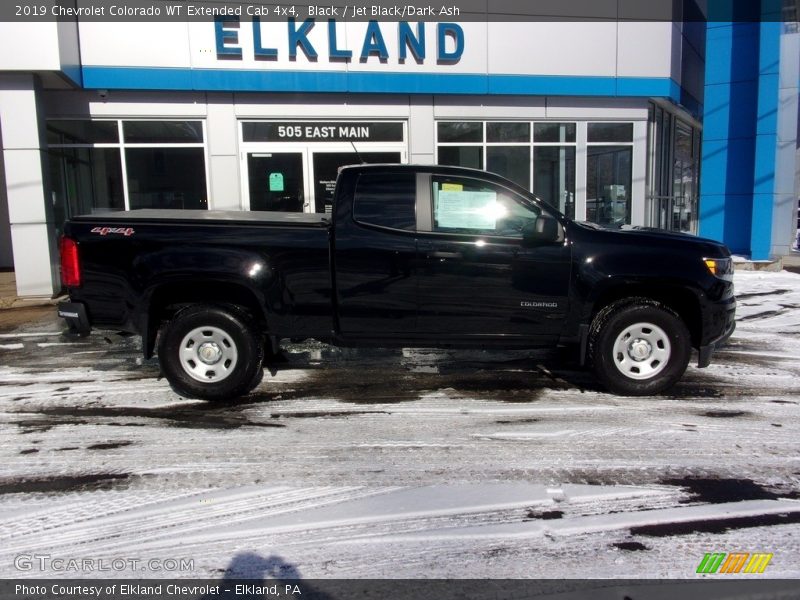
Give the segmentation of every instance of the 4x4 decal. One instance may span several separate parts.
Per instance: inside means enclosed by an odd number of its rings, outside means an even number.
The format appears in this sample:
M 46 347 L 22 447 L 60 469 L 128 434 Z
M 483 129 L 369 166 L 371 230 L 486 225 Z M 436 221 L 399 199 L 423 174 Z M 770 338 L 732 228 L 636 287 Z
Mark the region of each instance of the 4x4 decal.
M 95 233 L 100 235 L 105 236 L 109 234 L 120 234 L 126 237 L 132 236 L 135 232 L 133 228 L 129 227 L 96 227 L 91 229 L 91 233 Z

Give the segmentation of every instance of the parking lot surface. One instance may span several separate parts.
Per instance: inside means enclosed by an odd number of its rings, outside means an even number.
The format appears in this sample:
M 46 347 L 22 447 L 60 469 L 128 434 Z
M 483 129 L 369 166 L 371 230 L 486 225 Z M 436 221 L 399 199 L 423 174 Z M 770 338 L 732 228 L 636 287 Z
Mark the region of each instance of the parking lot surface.
M 66 337 L 62 323 L 48 313 L 22 325 L 0 327 L 0 574 L 5 577 L 218 577 L 227 575 L 289 577 L 480 577 L 692 577 L 706 552 L 754 552 L 774 554 L 762 577 L 800 577 L 800 275 L 785 273 L 737 273 L 738 321 L 736 334 L 706 370 L 690 366 L 683 380 L 668 395 L 630 399 L 605 393 L 566 353 L 417 350 L 344 350 L 311 341 L 284 345 L 283 360 L 273 366 L 250 396 L 221 405 L 185 400 L 171 391 L 155 360 L 142 360 L 138 338 L 97 331 L 85 338 Z M 101 571 L 53 566 L 54 558 L 89 560 L 94 567 L 122 558 L 126 565 Z M 19 557 L 50 556 L 26 562 Z

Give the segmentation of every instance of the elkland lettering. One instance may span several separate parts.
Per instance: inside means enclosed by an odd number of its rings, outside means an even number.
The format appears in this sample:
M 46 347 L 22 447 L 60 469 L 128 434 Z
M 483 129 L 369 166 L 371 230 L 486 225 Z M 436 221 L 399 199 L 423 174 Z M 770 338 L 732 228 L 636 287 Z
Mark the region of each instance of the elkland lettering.
M 408 20 L 394 23 L 380 23 L 374 20 L 369 21 L 361 43 L 353 47 L 342 47 L 339 40 L 345 36 L 337 36 L 337 21 L 330 17 L 327 21 L 327 52 L 329 60 L 351 61 L 355 50 L 359 52 L 359 59 L 362 63 L 377 57 L 382 63 L 391 59 L 387 36 L 394 35 L 397 41 L 397 61 L 401 63 L 410 58 L 421 64 L 428 58 L 428 46 L 425 34 L 425 22 L 417 22 L 414 27 Z M 279 44 L 263 35 L 260 17 L 252 16 L 253 36 L 252 59 L 278 59 L 284 51 L 290 60 L 296 60 L 300 52 L 312 63 L 319 58 L 318 49 L 308 36 L 318 23 L 313 17 L 299 22 L 294 18 L 287 19 L 287 29 Z M 436 62 L 451 64 L 459 62 L 463 54 L 465 46 L 464 28 L 455 23 L 441 22 L 436 24 Z M 235 19 L 221 16 L 214 20 L 217 58 L 243 59 L 244 53 L 239 41 L 239 22 Z M 339 8 L 330 6 L 326 7 L 313 6 L 308 9 L 314 15 L 335 17 Z

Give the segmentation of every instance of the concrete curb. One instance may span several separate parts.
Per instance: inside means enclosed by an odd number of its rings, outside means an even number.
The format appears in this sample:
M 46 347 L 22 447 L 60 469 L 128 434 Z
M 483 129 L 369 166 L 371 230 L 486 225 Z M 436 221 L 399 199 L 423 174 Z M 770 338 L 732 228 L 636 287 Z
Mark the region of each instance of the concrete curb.
M 788 267 L 800 267 L 800 252 L 794 252 L 789 255 L 778 257 L 774 259 L 759 261 L 754 261 L 741 256 L 733 255 L 734 265 L 734 269 L 742 271 L 758 271 L 779 272 Z
M 0 310 L 16 309 L 43 306 L 54 306 L 63 298 L 35 297 L 31 298 L 5 297 L 0 299 Z
M 19 297 L 17 294 L 15 275 L 13 271 L 4 271 L 0 273 L 0 310 L 26 308 L 49 305 L 54 306 L 63 298 L 61 297 L 53 298 L 49 296 Z
M 738 271 L 758 271 L 779 272 L 783 270 L 783 266 L 782 262 L 779 258 L 778 260 L 766 261 L 754 261 L 748 260 L 734 261 L 734 268 Z

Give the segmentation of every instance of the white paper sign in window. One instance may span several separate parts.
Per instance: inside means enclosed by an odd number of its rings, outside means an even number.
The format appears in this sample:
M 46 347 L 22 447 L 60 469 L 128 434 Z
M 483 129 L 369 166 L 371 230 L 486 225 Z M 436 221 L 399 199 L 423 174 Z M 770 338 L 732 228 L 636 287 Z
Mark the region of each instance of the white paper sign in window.
M 497 194 L 492 191 L 446 191 L 442 190 L 438 192 L 436 211 L 436 223 L 439 228 L 490 230 L 495 229 L 497 218 L 502 216 L 501 211 L 504 207 L 497 203 Z

